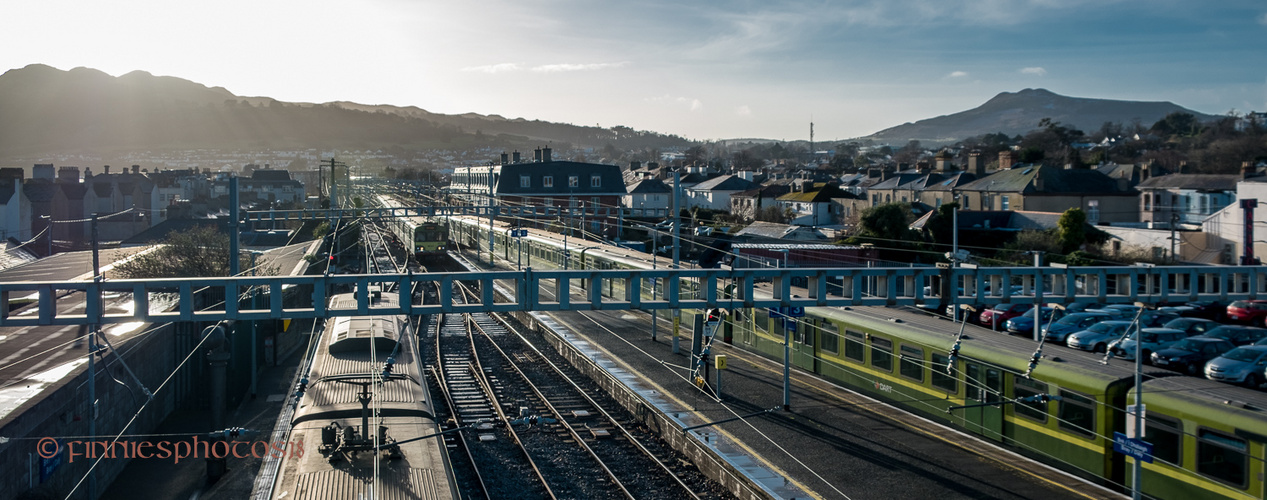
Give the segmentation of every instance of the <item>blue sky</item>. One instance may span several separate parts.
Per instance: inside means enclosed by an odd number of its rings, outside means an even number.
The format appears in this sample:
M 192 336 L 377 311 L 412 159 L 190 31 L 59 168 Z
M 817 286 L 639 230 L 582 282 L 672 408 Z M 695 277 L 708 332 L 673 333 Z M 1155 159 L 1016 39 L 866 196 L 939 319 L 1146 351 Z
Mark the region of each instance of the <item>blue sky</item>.
M 787 1 L 609 2 L 570 0 L 492 0 L 481 2 L 397 0 L 346 1 L 228 0 L 213 2 L 43 0 L 6 4 L 6 50 L 0 51 L 0 71 L 41 62 L 64 70 L 85 65 L 117 76 L 137 69 L 226 88 L 237 94 L 306 102 L 348 101 L 418 107 L 440 113 L 478 113 L 588 125 L 620 125 L 701 139 L 738 138 L 806 139 L 811 118 L 819 141 L 863 136 L 897 124 L 970 109 L 1000 93 L 1040 87 L 1069 96 L 1172 102 L 1204 113 L 1267 111 L 1267 2 L 1258 1 L 968 0 Z

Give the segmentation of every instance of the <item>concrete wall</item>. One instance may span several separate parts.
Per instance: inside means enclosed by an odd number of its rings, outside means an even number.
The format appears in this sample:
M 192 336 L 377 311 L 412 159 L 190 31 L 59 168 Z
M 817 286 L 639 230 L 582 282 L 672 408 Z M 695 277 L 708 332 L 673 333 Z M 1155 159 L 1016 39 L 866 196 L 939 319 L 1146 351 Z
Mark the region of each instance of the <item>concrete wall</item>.
M 13 418 L 0 427 L 0 435 L 11 440 L 0 448 L 0 498 L 14 498 L 21 494 L 47 495 L 51 498 L 64 498 L 84 476 L 93 461 L 78 455 L 72 463 L 69 456 L 63 454 L 57 467 L 41 483 L 41 466 L 47 464 L 40 456 L 36 445 L 42 437 L 54 437 L 66 440 L 88 440 L 90 413 L 87 386 L 87 364 L 77 367 L 74 373 L 46 390 L 46 396 L 15 411 Z M 115 354 L 109 351 L 97 365 L 96 392 L 98 400 L 96 431 L 99 440 L 109 440 L 120 432 L 146 401 L 146 397 L 126 373 Z M 127 365 L 151 391 L 156 390 L 176 366 L 174 325 L 168 324 L 145 336 L 136 338 L 125 344 L 115 343 L 120 349 Z M 169 388 L 157 393 L 124 434 L 139 434 L 151 432 L 174 409 L 178 391 Z M 122 458 L 105 458 L 94 470 L 96 493 L 102 493 L 129 461 Z M 73 498 L 89 498 L 86 480 Z M 126 383 L 127 388 L 113 381 L 109 374 Z

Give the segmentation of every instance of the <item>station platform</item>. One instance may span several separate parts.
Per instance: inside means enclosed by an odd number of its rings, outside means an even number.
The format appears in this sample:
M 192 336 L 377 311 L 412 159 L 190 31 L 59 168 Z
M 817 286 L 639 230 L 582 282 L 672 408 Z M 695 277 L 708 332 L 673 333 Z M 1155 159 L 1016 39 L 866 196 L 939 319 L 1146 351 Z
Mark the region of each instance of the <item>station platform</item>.
M 684 322 L 674 351 L 673 324 L 666 313 L 660 312 L 656 339 L 651 338 L 651 314 L 641 311 L 528 312 L 532 322 L 553 332 L 660 412 L 678 428 L 661 429 L 661 433 L 677 433 L 704 445 L 759 488 L 759 495 L 771 498 L 955 498 L 1022 499 L 1121 498 L 1125 496 L 945 426 L 911 414 L 793 368 L 789 408 L 783 409 L 783 365 L 777 361 L 720 341 L 713 343 L 713 354 L 728 356 L 719 398 L 692 382 L 689 368 L 692 332 Z M 716 383 L 716 371 L 709 376 L 709 386 Z

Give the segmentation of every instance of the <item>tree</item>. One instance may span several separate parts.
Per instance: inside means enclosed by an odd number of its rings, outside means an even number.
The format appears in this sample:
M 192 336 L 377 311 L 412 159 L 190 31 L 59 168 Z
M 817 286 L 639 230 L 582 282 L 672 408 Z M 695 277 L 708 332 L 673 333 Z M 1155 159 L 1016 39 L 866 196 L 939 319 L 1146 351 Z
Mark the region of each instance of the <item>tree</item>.
M 1059 239 L 1062 252 L 1067 254 L 1079 249 L 1086 240 L 1086 214 L 1079 208 L 1070 208 L 1064 212 L 1058 222 Z
M 142 254 L 135 258 L 115 266 L 115 271 L 129 279 L 204 277 L 221 277 L 230 275 L 229 257 L 230 243 L 229 235 L 219 231 L 212 225 L 194 227 L 186 231 L 170 233 L 160 247 L 154 251 Z M 249 256 L 240 257 L 240 269 L 249 269 Z M 274 274 L 275 270 L 268 271 L 258 270 L 256 274 Z M 262 268 L 267 266 L 257 262 Z

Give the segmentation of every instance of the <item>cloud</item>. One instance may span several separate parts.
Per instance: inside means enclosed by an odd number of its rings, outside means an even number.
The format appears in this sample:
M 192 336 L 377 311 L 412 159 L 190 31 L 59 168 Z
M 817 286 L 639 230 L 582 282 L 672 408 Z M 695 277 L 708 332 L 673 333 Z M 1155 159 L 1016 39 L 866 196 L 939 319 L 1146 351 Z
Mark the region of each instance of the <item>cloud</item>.
M 600 63 L 578 64 L 568 64 L 570 63 L 542 65 L 534 67 L 531 70 L 535 72 L 548 73 L 582 71 L 591 71 L 622 67 L 628 65 L 628 62 L 618 62 L 616 63 Z
M 702 102 L 698 99 L 689 99 L 690 111 L 699 111 L 703 109 Z M 685 98 L 678 98 L 679 102 L 685 102 L 688 100 Z
M 736 108 L 736 114 L 742 116 L 750 116 L 752 113 L 750 107 L 747 105 L 742 105 Z
M 965 78 L 969 76 L 969 73 L 965 71 L 954 71 L 950 73 L 944 78 Z
M 1021 69 L 1020 73 L 1028 75 L 1044 76 L 1048 73 L 1044 68 L 1040 67 L 1027 67 Z
M 507 72 L 517 71 L 521 69 L 520 65 L 516 63 L 502 63 L 500 64 L 466 67 L 460 70 L 464 72 L 480 72 L 492 74 Z
M 699 111 L 703 109 L 703 104 L 698 98 L 674 97 L 667 95 L 644 98 L 644 102 L 656 104 L 663 103 L 667 103 L 675 105 L 679 105 L 687 108 L 691 111 Z
M 1262 25 L 1267 26 L 1267 13 L 1264 13 L 1257 18 L 1258 23 Z

